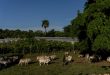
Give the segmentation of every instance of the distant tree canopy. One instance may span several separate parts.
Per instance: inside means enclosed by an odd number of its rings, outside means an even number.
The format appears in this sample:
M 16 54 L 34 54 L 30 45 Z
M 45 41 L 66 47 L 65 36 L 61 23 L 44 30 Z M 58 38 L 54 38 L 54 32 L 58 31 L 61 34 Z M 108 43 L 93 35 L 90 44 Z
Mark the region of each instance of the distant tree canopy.
M 43 53 L 41 52 L 45 53 L 43 52 L 49 52 L 64 51 L 71 51 L 73 48 L 73 46 L 71 42 L 67 42 L 57 41 L 51 41 L 53 40 L 48 41 L 44 39 L 36 40 L 38 39 L 29 38 L 25 38 L 27 39 L 20 39 L 17 41 L 11 41 L 6 43 L 4 42 L 5 43 L 0 43 L 0 54 L 15 53 L 15 54 L 18 53 L 26 54 L 27 53 Z
M 71 25 L 70 25 L 66 27 L 65 28 L 67 29 L 63 29 L 68 33 L 71 33 L 67 36 L 71 36 L 71 34 L 73 38 L 73 36 L 77 36 L 79 38 L 80 42 L 79 46 L 82 45 L 86 45 L 81 47 L 85 47 L 83 48 L 79 48 L 82 49 L 90 51 L 93 50 L 91 51 L 99 52 L 99 54 L 101 50 L 102 52 L 105 51 L 110 52 L 110 0 L 87 0 L 86 4 L 85 2 L 85 7 L 83 12 L 81 13 L 82 12 L 78 12 L 77 17 L 71 21 Z M 85 48 L 86 47 L 88 48 Z
M 0 39 L 7 38 L 26 38 L 39 37 L 45 37 L 45 32 L 41 31 L 42 30 L 32 31 L 33 30 L 26 31 L 22 31 L 18 29 L 16 30 L 12 30 L 4 29 L 6 30 L 0 29 Z M 49 31 L 48 31 L 46 35 L 46 37 L 66 37 L 66 36 L 63 31 L 56 31 L 53 29 Z

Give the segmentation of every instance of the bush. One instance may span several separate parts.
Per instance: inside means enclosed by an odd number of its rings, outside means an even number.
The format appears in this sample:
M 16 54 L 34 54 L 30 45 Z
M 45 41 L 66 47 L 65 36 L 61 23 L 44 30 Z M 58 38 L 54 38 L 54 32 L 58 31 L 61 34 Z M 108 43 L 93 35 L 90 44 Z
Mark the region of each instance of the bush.
M 0 44 L 0 48 L 1 46 L 0 51 L 1 54 L 6 53 L 24 53 L 22 54 L 29 53 L 35 53 L 38 52 L 36 53 L 47 52 L 53 52 L 58 51 L 62 51 L 66 50 L 64 51 L 72 50 L 73 49 L 73 45 L 69 42 L 54 41 L 48 41 L 43 39 L 39 40 L 33 39 L 23 39 L 25 40 L 20 40 L 16 42 L 10 42 L 5 45 L 4 43 Z

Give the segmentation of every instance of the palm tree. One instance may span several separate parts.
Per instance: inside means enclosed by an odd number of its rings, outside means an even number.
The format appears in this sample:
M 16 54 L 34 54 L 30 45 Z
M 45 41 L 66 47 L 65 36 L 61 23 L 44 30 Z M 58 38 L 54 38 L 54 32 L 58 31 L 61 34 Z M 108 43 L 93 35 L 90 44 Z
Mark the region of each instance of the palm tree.
M 49 21 L 47 20 L 43 20 L 42 23 L 42 27 L 44 27 L 45 29 L 45 36 L 47 32 L 46 28 L 48 27 L 49 27 Z

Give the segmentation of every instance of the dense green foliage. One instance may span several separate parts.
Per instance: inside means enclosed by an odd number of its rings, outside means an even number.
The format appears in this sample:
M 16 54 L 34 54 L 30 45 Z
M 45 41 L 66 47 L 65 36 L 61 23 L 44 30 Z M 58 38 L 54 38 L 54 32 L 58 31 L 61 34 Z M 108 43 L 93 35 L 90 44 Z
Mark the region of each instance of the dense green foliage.
M 4 29 L 6 30 L 0 29 L 0 37 L 1 39 L 6 38 L 24 38 L 28 37 L 29 38 L 37 36 L 42 36 L 40 37 L 44 36 L 44 32 L 39 30 L 34 32 L 35 31 L 30 30 L 28 31 L 22 31 L 18 29 L 19 30 L 12 30 Z
M 45 37 L 45 32 L 41 31 L 42 30 L 32 31 L 33 30 L 26 31 L 22 31 L 18 29 L 19 30 L 12 30 L 4 29 L 6 30 L 0 29 L 0 39 L 7 38 L 26 38 L 39 37 Z M 65 37 L 66 36 L 63 31 L 55 31 L 53 28 L 52 30 L 48 31 L 46 36 L 49 37 Z
M 68 28 L 65 30 L 70 30 L 69 33 L 73 34 L 71 35 L 73 36 L 71 37 L 76 36 L 78 37 L 80 41 L 79 47 L 83 47 L 81 46 L 80 45 L 80 44 L 85 45 L 83 46 L 84 48 L 79 48 L 82 49 L 86 49 L 84 50 L 88 49 L 88 51 L 92 51 L 91 50 L 96 52 L 99 51 L 97 52 L 102 51 L 102 52 L 105 51 L 110 52 L 110 0 L 87 0 L 86 4 L 85 5 L 84 11 L 82 13 L 78 11 L 77 17 L 71 21 L 71 25 L 67 26 L 66 28 Z M 84 43 L 84 41 L 88 44 L 81 44 Z M 73 31 L 71 33 L 71 30 Z M 88 48 L 85 48 L 86 46 Z M 71 36 L 70 34 L 69 36 Z M 70 29 L 69 28 L 72 28 Z
M 63 51 L 68 51 L 73 49 L 73 45 L 69 42 L 54 41 L 47 41 L 43 39 L 41 40 L 32 39 L 31 37 L 31 39 L 27 39 L 19 40 L 16 42 L 15 41 L 6 43 L 1 43 L 0 46 L 0 52 L 1 54 L 12 53 L 24 53 L 22 54 L 29 53 L 37 53 L 48 52 Z

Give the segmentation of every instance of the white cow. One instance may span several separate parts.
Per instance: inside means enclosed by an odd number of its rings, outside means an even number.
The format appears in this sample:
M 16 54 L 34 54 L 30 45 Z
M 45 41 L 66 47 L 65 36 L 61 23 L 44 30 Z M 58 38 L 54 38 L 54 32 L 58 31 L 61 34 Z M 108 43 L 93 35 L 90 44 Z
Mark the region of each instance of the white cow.
M 47 64 L 48 65 L 50 61 L 51 61 L 49 56 L 37 56 L 37 59 L 41 67 L 42 64 Z
M 88 54 L 86 54 L 85 57 L 88 61 L 90 57 L 90 55 Z
M 26 65 L 30 63 L 31 61 L 31 59 L 29 58 L 23 58 L 25 59 L 20 59 L 18 66 L 19 65 L 25 64 Z
M 70 62 L 72 61 L 72 56 L 69 55 L 65 56 L 64 54 L 63 60 L 63 64 L 66 65 Z
M 110 57 L 107 57 L 107 61 L 110 62 Z
M 7 66 L 8 62 L 9 61 L 3 60 L 1 62 L 0 60 L 0 64 L 4 64 L 2 65 Z
M 65 59 L 67 62 L 71 62 L 72 60 L 72 56 L 69 55 L 65 57 Z

